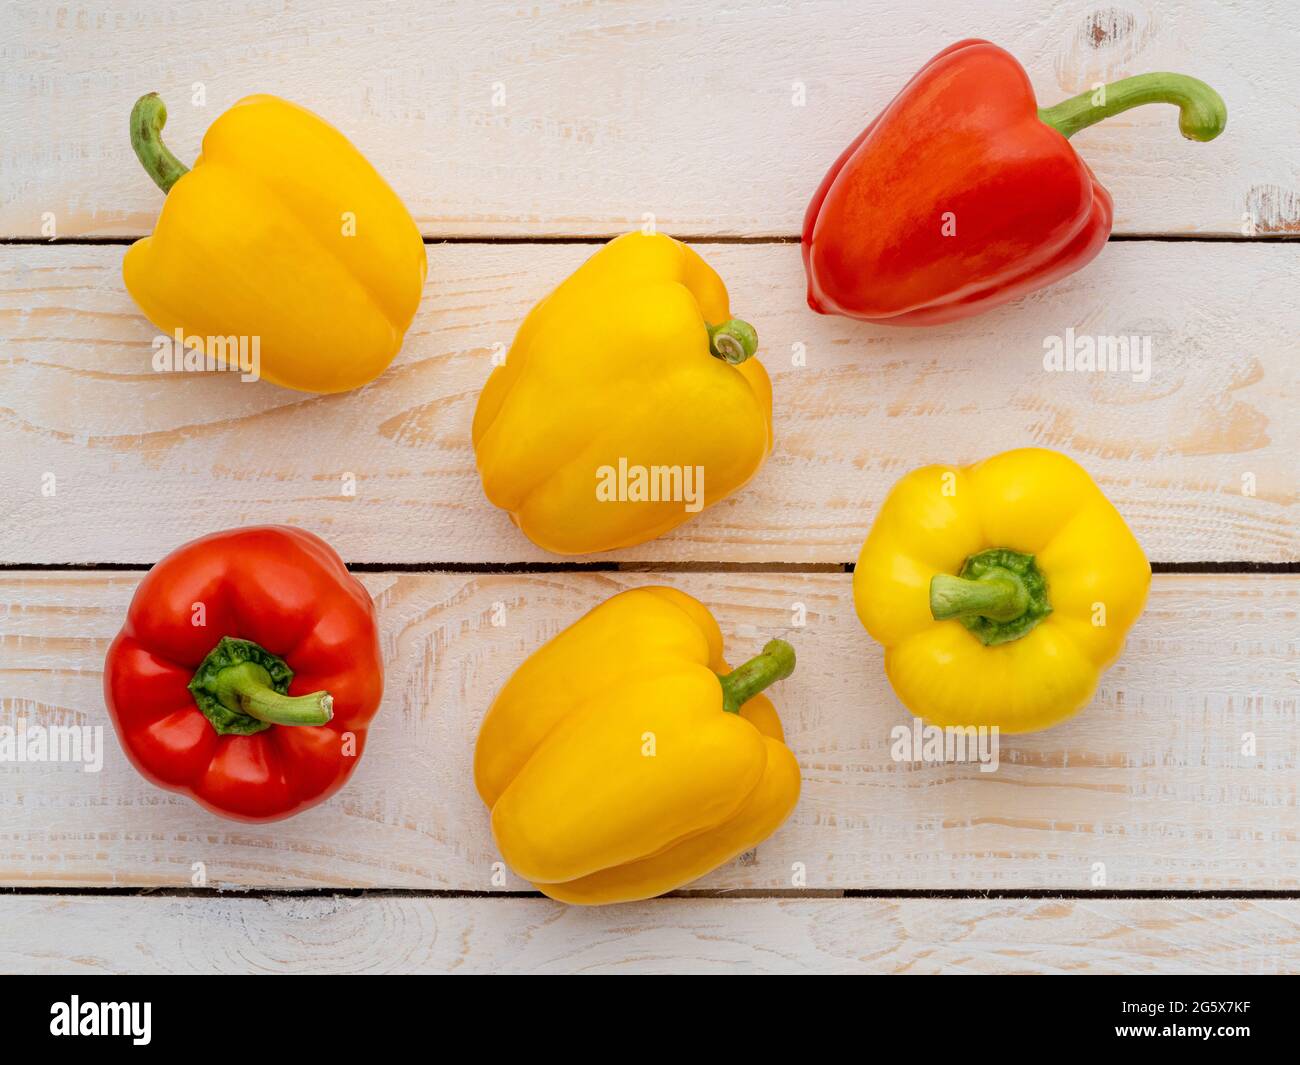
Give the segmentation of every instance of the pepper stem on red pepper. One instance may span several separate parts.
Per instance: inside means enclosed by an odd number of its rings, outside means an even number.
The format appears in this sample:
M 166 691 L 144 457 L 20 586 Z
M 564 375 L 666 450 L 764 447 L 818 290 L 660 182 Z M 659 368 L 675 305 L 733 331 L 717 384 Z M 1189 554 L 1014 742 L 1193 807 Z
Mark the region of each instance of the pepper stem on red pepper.
M 172 187 L 189 169 L 162 143 L 161 132 L 167 120 L 167 108 L 157 92 L 144 95 L 135 104 L 130 115 L 130 130 L 132 147 L 144 169 L 164 193 L 169 192 Z
M 250 641 L 224 636 L 198 667 L 188 687 L 197 705 L 219 734 L 251 735 L 276 725 L 295 726 L 319 726 L 328 723 L 333 715 L 333 698 L 326 690 L 295 697 L 286 694 L 294 673 L 284 660 Z
M 773 639 L 766 644 L 762 653 L 725 675 L 719 675 L 719 681 L 723 690 L 723 709 L 730 713 L 739 713 L 741 708 L 748 700 L 774 683 L 791 675 L 795 669 L 796 659 L 794 648 L 787 642 L 779 639 Z
M 742 320 L 733 318 L 717 326 L 708 326 L 711 354 L 731 365 L 739 365 L 755 354 L 758 344 L 756 331 L 753 326 Z
M 1039 108 L 1039 119 L 1056 129 L 1067 138 L 1095 123 L 1141 105 L 1152 103 L 1174 104 L 1180 109 L 1179 124 L 1182 135 L 1191 140 L 1210 141 L 1224 131 L 1227 119 L 1226 105 L 1220 95 L 1206 83 L 1186 75 L 1163 72 L 1153 72 L 1123 79 L 1082 93 L 1050 108 Z
M 929 592 L 931 614 L 935 620 L 957 619 L 985 645 L 1008 643 L 1025 635 L 1052 612 L 1046 582 L 1032 555 L 998 547 L 966 558 L 958 575 L 937 574 L 932 577 Z
M 242 711 L 264 723 L 285 725 L 323 725 L 332 718 L 332 697 L 324 691 L 293 697 L 277 692 L 270 684 L 270 675 L 263 667 L 252 661 L 228 667 L 218 673 L 216 680 L 216 696 L 228 708 Z

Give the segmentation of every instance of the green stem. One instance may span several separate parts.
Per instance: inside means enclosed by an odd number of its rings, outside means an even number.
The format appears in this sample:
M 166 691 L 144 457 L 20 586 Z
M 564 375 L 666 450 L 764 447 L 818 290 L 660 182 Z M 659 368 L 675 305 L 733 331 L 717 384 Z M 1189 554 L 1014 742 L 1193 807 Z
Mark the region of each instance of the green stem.
M 988 577 L 975 580 L 944 574 L 933 576 L 930 587 L 930 609 L 935 620 L 980 616 L 999 621 L 1010 621 L 1022 615 L 1028 603 L 1028 595 L 1023 582 L 1009 574 L 1005 577 Z
M 146 171 L 163 192 L 167 193 L 178 180 L 187 173 L 188 169 L 161 141 L 161 132 L 167 120 L 166 106 L 157 93 L 150 93 L 141 97 L 133 107 L 130 118 L 131 143 L 137 157 Z
M 1151 103 L 1175 104 L 1180 109 L 1179 124 L 1182 135 L 1191 140 L 1210 141 L 1224 131 L 1227 119 L 1226 106 L 1220 95 L 1206 83 L 1185 75 L 1163 72 L 1154 72 L 1126 78 L 1077 95 L 1050 108 L 1039 108 L 1038 117 L 1067 138 L 1095 123 L 1135 107 Z
M 723 709 L 730 713 L 739 713 L 741 708 L 748 700 L 774 683 L 791 675 L 795 669 L 796 659 L 794 648 L 784 640 L 774 639 L 766 644 L 761 654 L 739 666 L 729 674 L 718 676 L 723 692 Z
M 755 354 L 758 344 L 756 330 L 749 323 L 733 318 L 717 326 L 707 326 L 710 343 L 710 354 L 732 365 L 739 365 Z
M 271 686 L 269 674 L 262 666 L 250 661 L 229 667 L 217 673 L 215 691 L 218 699 L 231 710 L 238 710 L 268 724 L 318 726 L 328 723 L 332 716 L 333 698 L 324 690 L 295 698 L 278 692 Z
M 296 697 L 286 694 L 294 674 L 285 661 L 251 641 L 224 636 L 197 668 L 188 686 L 197 706 L 220 735 L 252 735 L 276 725 L 295 726 L 321 726 L 332 720 L 333 698 L 326 690 Z
M 994 548 L 973 555 L 965 560 L 958 575 L 939 573 L 931 578 L 929 596 L 931 615 L 938 621 L 956 619 L 985 645 L 996 645 L 1013 641 L 1027 634 L 1052 611 L 1047 584 L 1032 555 L 1004 548 Z

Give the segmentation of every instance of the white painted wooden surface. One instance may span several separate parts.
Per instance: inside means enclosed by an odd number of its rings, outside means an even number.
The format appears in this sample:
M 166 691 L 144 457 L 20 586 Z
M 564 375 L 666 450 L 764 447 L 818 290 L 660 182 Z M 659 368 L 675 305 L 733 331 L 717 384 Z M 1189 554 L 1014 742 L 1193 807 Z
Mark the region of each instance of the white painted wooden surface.
M 1085 271 L 1021 304 L 945 328 L 901 330 L 811 314 L 805 306 L 799 250 L 789 245 L 705 245 L 701 249 L 730 285 L 733 311 L 755 322 L 774 385 L 776 447 L 765 466 L 745 489 L 662 539 L 603 557 L 651 561 L 848 562 L 855 560 L 877 505 L 903 472 L 927 462 L 970 462 L 1005 448 L 1032 444 L 1065 450 L 1095 474 L 1155 561 L 1285 561 L 1299 558 L 1295 324 L 1300 321 L 1300 245 L 1114 243 Z M 526 311 L 594 250 L 590 245 L 433 245 L 425 299 L 403 349 L 387 373 L 359 392 L 314 397 L 226 374 L 156 374 L 150 368 L 155 330 L 134 308 L 120 282 L 120 247 L 0 248 L 0 451 L 0 494 L 16 503 L 0 513 L 0 562 L 154 562 L 180 543 L 218 527 L 267 521 L 306 524 L 327 537 L 348 561 L 376 563 L 551 561 L 483 498 L 468 432 L 495 343 L 507 346 Z M 1044 339 L 1071 329 L 1087 334 L 1151 336 L 1152 375 L 1044 372 Z M 791 366 L 796 345 L 803 345 L 807 366 Z M 355 497 L 343 493 L 347 473 L 356 475 Z
M 101 774 L 61 765 L 0 765 L 0 885 L 188 888 L 200 862 L 213 897 L 5 897 L 0 969 L 52 971 L 1295 971 L 1300 965 L 1296 900 L 833 898 L 841 889 L 1011 889 L 1108 890 L 1300 890 L 1297 806 L 1300 575 L 1160 574 L 1127 650 L 1083 715 L 1045 734 L 1006 740 L 999 772 L 894 763 L 889 729 L 907 722 L 852 611 L 848 575 L 791 568 L 852 561 L 885 490 L 908 468 L 1034 443 L 1067 451 L 1092 470 L 1157 562 L 1296 562 L 1298 246 L 1121 241 L 1064 284 L 969 323 L 903 332 L 808 313 L 797 247 L 771 242 L 700 246 L 758 329 L 776 391 L 776 451 L 751 486 L 668 538 L 605 559 L 642 564 L 647 573 L 406 573 L 401 565 L 549 562 L 482 499 L 467 434 L 493 346 L 595 245 L 432 244 L 425 303 L 392 370 L 351 396 L 315 397 L 148 369 L 153 331 L 121 289 L 121 246 L 0 246 L 0 564 L 150 563 L 189 537 L 242 522 L 295 521 L 326 535 L 348 560 L 400 567 L 364 577 L 380 604 L 389 669 L 387 698 L 362 767 L 331 803 L 278 826 L 237 826 L 143 782 L 126 763 L 111 733 Z M 1169 108 L 1145 108 L 1080 134 L 1074 142 L 1115 196 L 1118 234 L 1300 234 L 1300 142 L 1295 137 L 1300 11 L 1290 0 L 1165 0 L 1154 4 L 835 2 L 426 3 L 0 2 L 0 238 L 134 237 L 150 231 L 162 201 L 132 157 L 124 128 L 131 102 L 152 88 L 170 102 L 169 143 L 190 160 L 209 122 L 239 96 L 266 90 L 300 101 L 341 127 L 393 183 L 429 237 L 607 236 L 654 220 L 680 237 L 794 237 L 809 195 L 838 151 L 932 53 L 962 36 L 987 36 L 1020 56 L 1044 102 L 1142 70 L 1181 69 L 1215 84 L 1229 103 L 1229 130 L 1209 146 L 1182 141 Z M 773 839 L 693 887 L 728 894 L 589 911 L 491 893 L 493 847 L 468 769 L 478 720 L 498 685 L 543 640 L 616 589 L 649 582 L 681 586 L 712 605 L 736 657 L 777 633 L 799 646 L 800 669 L 775 695 L 806 780 L 797 813 Z M 0 572 L 0 722 L 107 725 L 98 671 L 140 573 Z M 1152 336 L 1152 380 L 1042 372 L 1044 337 L 1075 331 Z M 307 886 L 488 892 L 475 898 L 293 896 Z M 263 899 L 215 893 L 250 886 L 291 894 Z M 790 628 L 792 603 L 807 604 L 808 626 Z M 791 889 L 793 864 L 807 868 L 807 889 Z
M 85 0 L 75 3 L 6 3 L 5 63 L 0 64 L 0 234 L 42 235 L 42 215 L 53 211 L 59 235 L 139 235 L 150 229 L 162 198 L 135 163 L 126 135 L 128 110 L 140 93 L 158 90 L 169 104 L 168 138 L 181 158 L 191 161 L 212 118 L 249 92 L 274 92 L 309 106 L 339 127 L 378 165 L 429 235 L 616 234 L 654 213 L 663 229 L 685 235 L 788 235 L 798 233 L 806 201 L 837 154 L 930 56 L 962 37 L 981 36 L 1005 46 L 1026 65 L 1041 103 L 1051 104 L 1105 81 L 1152 70 L 1186 71 L 1215 85 L 1229 105 L 1228 132 L 1209 146 L 1184 141 L 1169 107 L 1146 107 L 1079 134 L 1075 142 L 1114 194 L 1119 232 L 1240 232 L 1247 214 L 1267 233 L 1300 230 L 1300 158 L 1290 71 L 1300 46 L 1300 9 L 1290 0 L 1175 0 L 1138 4 L 872 0 L 868 3 L 678 0 L 604 4 L 480 2 L 465 4 L 339 0 L 289 6 L 276 0 L 169 6 L 146 0 Z M 196 82 L 204 85 L 206 106 L 190 105 Z
M 541 899 L 333 898 L 244 899 L 238 898 L 20 898 L 6 900 L 7 930 L 0 944 L 0 969 L 87 974 L 123 972 L 318 973 L 856 973 L 1161 974 L 1286 973 L 1300 968 L 1300 902 L 1219 900 L 679 899 L 593 910 L 569 908 Z
M 385 574 L 364 576 L 381 609 L 388 690 L 362 763 L 345 790 L 324 806 L 272 826 L 233 825 L 146 783 L 127 764 L 109 731 L 106 765 L 98 775 L 67 765 L 8 766 L 0 776 L 0 883 L 188 887 L 197 862 L 213 887 L 367 887 L 491 891 L 495 851 L 485 812 L 472 787 L 472 747 L 480 720 L 496 690 L 530 651 L 591 607 L 623 588 L 655 582 L 676 585 L 711 605 L 736 661 L 776 634 L 796 645 L 799 669 L 772 693 L 805 778 L 793 819 L 755 852 L 693 885 L 705 889 L 785 889 L 802 863 L 808 888 L 1300 889 L 1296 781 L 1300 760 L 1296 685 L 1300 577 L 1156 575 L 1149 606 L 1092 705 L 1068 723 L 1036 736 L 1003 737 L 999 770 L 983 774 L 976 765 L 898 763 L 891 757 L 891 730 L 912 720 L 887 687 L 878 649 L 853 613 L 849 574 L 687 573 L 685 574 Z M 0 584 L 0 674 L 5 684 L 0 723 L 108 725 L 101 694 L 101 660 L 138 578 L 133 574 L 9 573 Z M 804 628 L 790 624 L 797 602 L 808 611 Z M 496 603 L 504 604 L 504 628 L 490 623 Z M 1249 732 L 1255 736 L 1255 755 L 1241 754 Z M 529 890 L 511 876 L 504 890 Z

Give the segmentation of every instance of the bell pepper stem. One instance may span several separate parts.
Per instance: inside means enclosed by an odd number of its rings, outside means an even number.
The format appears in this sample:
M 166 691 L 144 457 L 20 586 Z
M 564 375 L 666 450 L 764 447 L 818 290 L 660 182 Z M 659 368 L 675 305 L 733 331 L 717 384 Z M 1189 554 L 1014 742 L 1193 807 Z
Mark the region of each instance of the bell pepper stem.
M 1041 108 L 1038 113 L 1040 120 L 1056 129 L 1067 138 L 1095 123 L 1141 105 L 1152 103 L 1167 103 L 1176 105 L 1180 109 L 1179 124 L 1182 136 L 1195 141 L 1210 141 L 1224 131 L 1227 119 L 1226 106 L 1221 96 L 1206 83 L 1190 76 L 1164 72 L 1153 72 L 1123 79 L 1080 94 L 1049 108 Z
M 974 580 L 946 574 L 938 574 L 932 577 L 930 588 L 930 610 L 935 620 L 979 616 L 998 621 L 1011 621 L 1023 614 L 1028 604 L 1028 594 L 1023 583 L 1012 575 Z
M 725 675 L 718 675 L 723 692 L 723 709 L 730 713 L 739 713 L 742 706 L 751 698 L 776 682 L 793 674 L 796 662 L 795 650 L 787 641 L 774 639 L 766 643 L 762 653 Z
M 163 192 L 167 193 L 178 180 L 187 173 L 188 169 L 161 141 L 161 132 L 167 120 L 167 108 L 157 92 L 144 95 L 135 104 L 130 115 L 130 132 L 132 146 L 137 157 L 145 170 Z
M 986 647 L 1007 643 L 1028 635 L 1052 610 L 1047 581 L 1032 555 L 1008 548 L 992 548 L 967 557 L 957 574 L 939 573 L 932 576 L 929 588 L 929 603 L 932 616 L 937 621 L 956 620 Z
M 324 725 L 332 719 L 333 698 L 326 690 L 295 697 L 287 695 L 295 673 L 283 659 L 251 641 L 229 636 L 221 638 L 197 668 L 188 686 L 197 706 L 219 735 L 252 735 L 276 725 Z
M 295 697 L 279 693 L 270 686 L 270 677 L 266 670 L 255 662 L 248 661 L 228 667 L 217 674 L 215 694 L 224 704 L 270 724 L 319 726 L 328 723 L 332 717 L 333 700 L 328 692 L 322 691 Z
M 708 326 L 711 354 L 731 365 L 739 365 L 755 354 L 757 348 L 757 336 L 755 328 L 745 321 L 733 318 L 717 326 Z

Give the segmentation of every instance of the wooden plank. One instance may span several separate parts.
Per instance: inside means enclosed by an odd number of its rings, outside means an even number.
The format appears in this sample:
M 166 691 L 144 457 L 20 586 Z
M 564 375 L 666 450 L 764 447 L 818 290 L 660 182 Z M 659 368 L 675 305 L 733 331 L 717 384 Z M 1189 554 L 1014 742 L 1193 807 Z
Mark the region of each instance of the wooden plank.
M 0 970 L 34 973 L 296 973 L 965 973 L 1042 974 L 1121 973 L 1165 974 L 1288 973 L 1300 968 L 1300 901 L 1195 900 L 673 899 L 593 910 L 569 908 L 541 899 L 335 898 L 69 898 L 31 896 L 6 899 L 7 930 L 0 952 Z
M 695 595 L 714 608 L 736 659 L 778 634 L 798 647 L 799 670 L 774 693 L 793 749 L 804 769 L 804 791 L 792 820 L 752 854 L 696 883 L 700 889 L 786 890 L 800 888 L 1294 889 L 1300 886 L 1296 780 L 1300 754 L 1296 691 L 1299 576 L 1159 575 L 1123 658 L 1104 678 L 1094 703 L 1072 721 L 1040 735 L 1003 738 L 998 771 L 985 774 L 974 764 L 917 764 L 893 760 L 891 730 L 912 720 L 887 687 L 879 649 L 862 631 L 852 609 L 847 573 L 370 574 L 363 578 L 380 605 L 388 691 L 363 762 L 348 787 L 330 802 L 283 823 L 259 827 L 226 822 L 144 782 L 125 762 L 110 728 L 102 772 L 89 774 L 74 764 L 10 763 L 0 775 L 0 884 L 189 887 L 197 869 L 210 887 L 385 887 L 482 891 L 529 889 L 518 879 L 492 884 L 495 850 L 472 781 L 472 747 L 482 713 L 508 674 L 537 646 L 604 598 L 626 587 L 667 582 Z M 100 680 L 102 658 L 138 579 L 137 573 L 5 573 L 0 584 L 0 725 L 107 725 Z M 794 627 L 796 604 L 806 609 L 806 625 Z
M 1262 233 L 1300 230 L 1299 158 L 1290 93 L 1258 71 L 1286 71 L 1300 46 L 1300 11 L 1286 0 L 1187 0 L 1173 7 L 1043 9 L 1011 0 L 981 5 L 978 19 L 959 18 L 946 1 L 773 4 L 688 1 L 667 8 L 653 0 L 613 5 L 329 1 L 294 7 L 270 0 L 209 2 L 200 17 L 162 16 L 145 0 L 82 3 L 73 8 L 46 0 L 10 10 L 0 88 L 0 128 L 7 132 L 0 167 L 0 234 L 42 237 L 50 213 L 60 236 L 139 235 L 151 229 L 162 199 L 132 157 L 126 133 L 129 108 L 140 93 L 159 90 L 170 105 L 168 140 L 185 161 L 196 157 L 203 130 L 236 99 L 254 92 L 278 93 L 318 111 L 352 138 L 396 188 L 428 235 L 615 234 L 654 214 L 664 229 L 690 235 L 795 235 L 817 181 L 847 143 L 932 54 L 974 31 L 1002 44 L 1024 62 L 1045 105 L 1121 76 L 1179 69 L 1213 83 L 1229 102 L 1228 132 L 1211 146 L 1184 142 L 1169 108 L 1144 108 L 1079 134 L 1074 143 L 1114 194 L 1119 232 L 1239 233 L 1248 215 Z M 192 106 L 197 84 L 203 86 L 203 106 Z
M 1042 445 L 1070 452 L 1096 476 L 1157 562 L 1300 559 L 1295 456 L 1300 450 L 1293 333 L 1300 316 L 1300 245 L 1117 243 L 1087 269 L 1047 293 L 965 323 L 927 330 L 899 330 L 813 315 L 804 304 L 798 248 L 772 245 L 705 245 L 700 249 L 728 282 L 734 311 L 755 321 L 776 392 L 775 452 L 746 489 L 659 540 L 604 557 L 631 561 L 847 562 L 855 559 L 878 504 L 900 475 L 924 462 L 969 462 L 1012 446 Z M 395 365 L 370 387 L 340 396 L 313 397 L 223 375 L 152 372 L 154 329 L 135 309 L 120 282 L 120 247 L 0 248 L 0 474 L 0 563 L 153 562 L 181 542 L 223 526 L 286 521 L 316 528 L 351 562 L 526 562 L 554 558 L 529 543 L 482 495 L 469 437 L 473 411 L 496 345 L 507 346 L 527 310 L 594 250 L 591 246 L 433 245 L 425 301 Z M 1134 381 L 1132 373 L 1049 373 L 1042 368 L 1046 337 L 1064 337 L 1068 328 L 1081 334 L 1151 337 L 1151 378 Z

